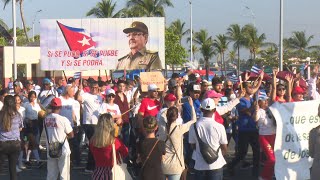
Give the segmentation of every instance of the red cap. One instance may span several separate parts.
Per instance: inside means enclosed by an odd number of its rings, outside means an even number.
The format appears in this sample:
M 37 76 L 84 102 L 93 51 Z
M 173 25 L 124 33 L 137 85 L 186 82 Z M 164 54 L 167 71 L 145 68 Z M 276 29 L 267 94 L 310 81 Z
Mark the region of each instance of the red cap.
M 304 89 L 299 86 L 296 86 L 293 90 L 293 94 L 304 94 L 305 93 Z
M 55 98 L 51 100 L 51 104 L 49 104 L 53 107 L 61 107 L 62 105 L 61 99 L 59 98 Z
M 206 92 L 205 97 L 206 98 L 221 98 L 223 95 L 219 93 L 218 93 L 214 90 L 210 90 Z
M 171 93 L 167 94 L 164 98 L 165 101 L 176 101 L 177 99 L 175 95 Z

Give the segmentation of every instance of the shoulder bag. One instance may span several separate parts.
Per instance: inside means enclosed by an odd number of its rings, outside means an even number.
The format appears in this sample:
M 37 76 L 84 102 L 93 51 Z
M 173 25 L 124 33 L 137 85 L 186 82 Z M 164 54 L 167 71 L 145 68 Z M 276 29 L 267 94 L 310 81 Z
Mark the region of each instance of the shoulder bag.
M 117 163 L 116 153 L 115 144 L 114 142 L 112 145 L 113 162 L 112 173 L 112 180 L 132 180 L 132 179 L 127 169 L 127 165 L 126 164 L 122 162 L 121 155 L 120 158 L 120 164 Z
M 143 169 L 150 156 L 154 149 L 157 144 L 158 144 L 159 140 L 158 138 L 157 140 L 152 148 L 149 153 L 147 157 L 146 158 L 146 159 L 143 164 L 141 168 L 141 171 Z
M 198 141 L 199 143 L 200 152 L 202 156 L 206 163 L 211 164 L 215 162 L 218 159 L 219 155 L 220 145 L 219 148 L 216 150 L 215 150 L 207 144 L 203 142 L 200 138 L 197 129 L 196 124 L 195 122 L 194 127 L 195 133 Z
M 64 144 L 66 139 L 67 139 L 67 134 L 63 142 L 62 143 L 58 142 L 52 142 L 50 143 L 49 141 L 47 128 L 45 122 L 45 120 L 43 121 L 46 133 L 46 136 L 48 144 L 48 149 L 49 157 L 52 158 L 60 158 L 62 154 L 62 148 Z

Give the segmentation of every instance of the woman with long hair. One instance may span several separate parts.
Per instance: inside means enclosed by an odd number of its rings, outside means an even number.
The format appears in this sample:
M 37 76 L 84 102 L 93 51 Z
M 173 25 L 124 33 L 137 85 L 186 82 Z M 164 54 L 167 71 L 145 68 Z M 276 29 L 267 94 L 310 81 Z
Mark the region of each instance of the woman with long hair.
M 162 161 L 162 169 L 164 174 L 168 180 L 179 180 L 182 172 L 185 168 L 184 158 L 183 153 L 184 146 L 183 145 L 183 134 L 189 131 L 191 125 L 196 122 L 196 116 L 193 104 L 192 98 L 188 97 L 189 103 L 192 108 L 192 119 L 186 123 L 182 124 L 176 123 L 179 116 L 178 108 L 174 106 L 170 107 L 167 111 L 166 116 L 159 119 L 159 130 L 157 134 L 159 139 L 160 140 L 165 141 L 165 150 L 166 152 Z
M 24 127 L 20 133 L 21 146 L 21 150 L 19 155 L 18 160 L 17 172 L 21 171 L 21 169 L 25 169 L 26 168 L 22 162 L 23 156 L 24 151 L 27 155 L 28 145 L 28 141 L 25 133 L 24 132 Z M 17 111 L 19 112 L 22 118 L 24 124 L 25 116 L 25 108 L 21 106 L 22 100 L 20 96 L 18 95 L 14 95 L 15 100 L 16 104 Z
M 0 159 L 0 169 L 2 166 L 4 161 L 3 157 L 7 157 L 9 162 L 9 166 L 10 180 L 16 180 L 17 178 L 16 169 L 16 165 L 18 158 L 20 150 L 20 132 L 23 126 L 23 121 L 21 116 L 19 112 L 17 111 L 15 99 L 13 96 L 6 96 L 4 99 L 4 105 L 1 111 L 0 112 L 0 152 L 1 156 Z
M 41 111 L 41 108 L 37 101 L 36 91 L 30 91 L 28 94 L 28 98 L 29 102 L 25 103 L 26 113 L 26 133 L 28 137 L 29 143 L 29 149 L 32 150 L 28 152 L 26 156 L 26 165 L 31 165 L 29 161 L 31 151 L 37 161 L 37 166 L 41 167 L 42 163 L 40 162 L 40 158 L 38 150 L 39 146 L 37 139 L 40 134 L 39 130 L 38 115 L 39 111 Z
M 94 158 L 95 162 L 95 168 L 91 178 L 94 180 L 112 180 L 112 169 L 114 161 L 112 157 L 112 144 L 115 144 L 116 153 L 117 161 L 121 157 L 123 160 L 128 154 L 128 150 L 122 141 L 115 136 L 115 127 L 114 129 L 115 124 L 111 114 L 107 113 L 100 115 L 97 126 L 95 128 L 94 134 L 90 140 L 90 149 Z

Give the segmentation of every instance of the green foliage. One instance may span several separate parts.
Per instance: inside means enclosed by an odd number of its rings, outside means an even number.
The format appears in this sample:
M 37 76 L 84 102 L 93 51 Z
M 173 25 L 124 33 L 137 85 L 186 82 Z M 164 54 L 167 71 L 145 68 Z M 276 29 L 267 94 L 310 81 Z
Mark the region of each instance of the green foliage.
M 175 65 L 181 65 L 186 62 L 187 53 L 184 47 L 181 45 L 179 40 L 179 36 L 176 35 L 171 31 L 167 29 L 165 32 L 165 60 L 166 64 Z
M 16 30 L 17 40 L 17 45 L 19 46 L 23 46 L 27 45 L 30 40 L 28 41 L 25 36 L 24 29 L 17 28 Z M 12 36 L 13 38 L 13 29 L 10 29 L 9 32 Z M 30 29 L 29 27 L 25 28 L 27 29 L 27 33 Z
M 0 37 L 0 46 L 7 46 L 8 44 L 7 40 L 3 37 Z
M 124 11 L 131 13 L 123 16 L 129 17 L 133 17 L 130 15 L 134 14 L 138 14 L 140 16 L 134 16 L 137 17 L 165 17 L 165 7 L 173 7 L 173 5 L 170 0 L 128 0 L 127 5 L 127 10 Z
M 112 0 L 102 0 L 102 1 L 97 3 L 96 6 L 91 9 L 87 12 L 86 16 L 93 16 L 99 18 L 115 18 L 120 17 L 121 13 L 121 10 L 117 12 L 115 12 L 116 5 L 116 1 L 114 4 Z

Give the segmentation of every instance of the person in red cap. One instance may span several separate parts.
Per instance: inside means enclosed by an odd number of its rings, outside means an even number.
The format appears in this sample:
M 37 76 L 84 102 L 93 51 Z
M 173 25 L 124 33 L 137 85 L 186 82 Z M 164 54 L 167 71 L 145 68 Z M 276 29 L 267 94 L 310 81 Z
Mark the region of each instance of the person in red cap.
M 47 147 L 49 147 L 49 143 L 58 142 L 63 143 L 62 152 L 61 157 L 57 158 L 51 158 L 49 155 L 49 151 L 47 151 L 47 171 L 48 171 L 47 175 L 47 179 L 57 179 L 58 177 L 61 179 L 70 179 L 70 156 L 71 152 L 69 144 L 66 138 L 73 138 L 74 136 L 73 130 L 71 126 L 70 122 L 66 117 L 59 115 L 62 105 L 61 98 L 53 98 L 50 104 L 52 111 L 44 120 L 44 127 L 46 132 L 47 140 Z
M 168 94 L 164 97 L 165 108 L 164 106 L 159 112 L 157 116 L 157 120 L 160 121 L 161 118 L 165 118 L 166 116 L 167 110 L 171 107 L 175 106 L 175 105 L 177 101 L 177 97 L 173 94 L 170 93 Z M 181 115 L 180 113 L 181 109 L 182 108 L 178 107 L 179 111 L 178 118 L 176 120 L 177 124 L 183 124 L 183 118 L 182 120 Z
M 304 89 L 299 86 L 297 86 L 293 89 L 292 96 L 293 94 L 292 98 L 294 99 L 291 99 L 295 102 L 302 101 L 304 100 L 304 96 L 305 92 Z

